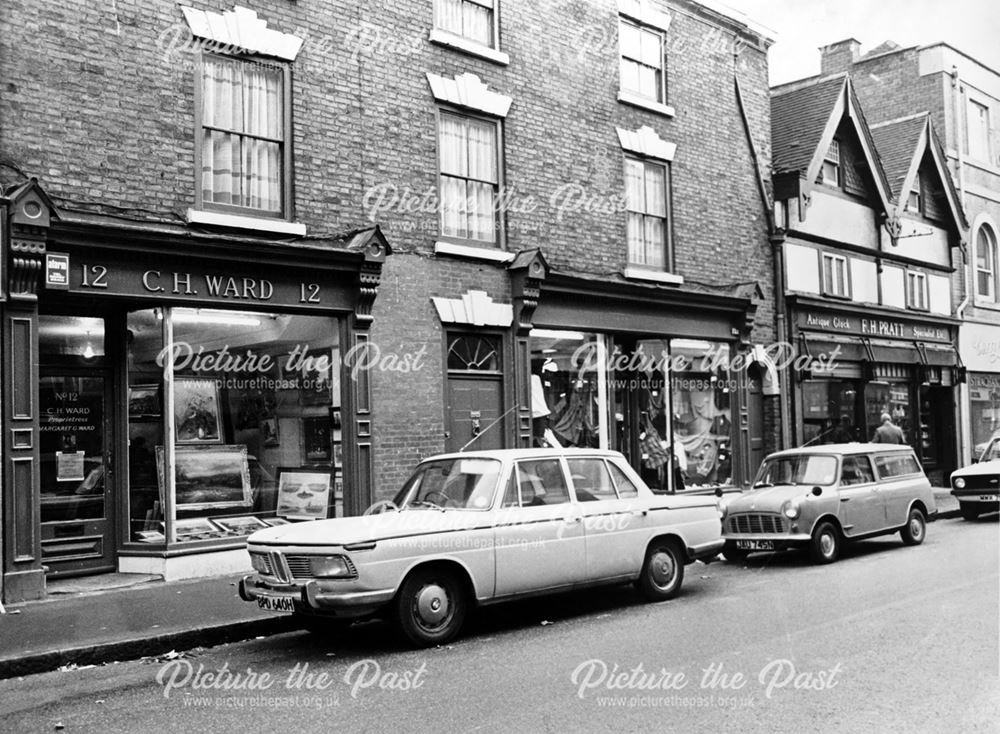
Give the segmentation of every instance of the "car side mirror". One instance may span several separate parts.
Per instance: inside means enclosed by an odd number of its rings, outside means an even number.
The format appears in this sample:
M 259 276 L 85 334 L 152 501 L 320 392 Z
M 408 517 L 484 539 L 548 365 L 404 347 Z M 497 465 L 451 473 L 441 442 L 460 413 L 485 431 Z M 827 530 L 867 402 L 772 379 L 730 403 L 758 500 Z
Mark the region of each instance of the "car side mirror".
M 817 496 L 817 497 L 821 495 L 823 491 L 821 487 L 817 486 L 814 486 L 811 491 L 812 496 Z

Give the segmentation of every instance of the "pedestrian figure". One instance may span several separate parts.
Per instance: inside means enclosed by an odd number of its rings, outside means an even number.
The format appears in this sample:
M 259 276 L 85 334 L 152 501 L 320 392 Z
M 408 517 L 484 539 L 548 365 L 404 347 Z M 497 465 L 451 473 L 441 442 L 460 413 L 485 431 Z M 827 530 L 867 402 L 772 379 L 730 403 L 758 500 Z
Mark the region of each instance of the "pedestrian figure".
M 882 413 L 880 417 L 881 424 L 875 431 L 872 440 L 875 443 L 904 444 L 905 440 L 903 432 L 899 427 L 892 422 L 891 416 L 887 413 Z

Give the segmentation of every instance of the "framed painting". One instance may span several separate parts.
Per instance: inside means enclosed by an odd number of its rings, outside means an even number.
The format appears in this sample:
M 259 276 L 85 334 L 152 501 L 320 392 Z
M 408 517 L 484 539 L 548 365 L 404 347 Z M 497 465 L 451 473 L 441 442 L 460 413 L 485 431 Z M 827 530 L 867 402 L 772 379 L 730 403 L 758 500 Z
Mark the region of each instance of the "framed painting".
M 331 435 L 329 419 L 325 416 L 307 417 L 302 419 L 303 429 L 303 446 L 306 462 L 329 462 L 332 457 Z
M 175 503 L 178 510 L 233 507 L 249 507 L 252 503 L 251 485 L 247 449 L 245 445 L 196 445 L 192 446 L 176 446 L 175 451 L 175 482 L 176 488 Z M 163 446 L 157 446 L 156 451 L 159 487 L 161 498 L 166 490 L 165 453 Z
M 278 496 L 276 516 L 297 519 L 322 519 L 327 517 L 330 498 L 332 479 L 329 471 L 317 471 L 306 468 L 278 468 Z
M 155 384 L 146 384 L 142 385 L 133 385 L 129 387 L 128 408 L 129 417 L 133 419 L 140 418 L 155 418 L 160 417 L 161 413 L 159 386 Z
M 222 429 L 219 394 L 216 383 L 212 380 L 177 378 L 174 383 L 174 420 L 177 443 L 222 443 Z
M 262 528 L 268 527 L 268 525 L 256 516 L 248 515 L 243 516 L 220 518 L 213 518 L 214 523 L 227 532 L 237 535 L 248 535 Z

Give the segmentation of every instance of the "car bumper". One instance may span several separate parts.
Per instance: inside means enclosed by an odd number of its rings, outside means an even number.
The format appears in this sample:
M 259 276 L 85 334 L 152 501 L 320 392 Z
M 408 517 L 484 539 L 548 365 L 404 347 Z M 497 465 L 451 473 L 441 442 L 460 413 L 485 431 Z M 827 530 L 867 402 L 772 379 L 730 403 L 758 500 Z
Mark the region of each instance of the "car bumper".
M 281 599 L 291 599 L 296 611 L 325 614 L 338 617 L 351 618 L 366 616 L 391 601 L 395 593 L 395 589 L 352 591 L 341 590 L 330 587 L 339 582 L 328 582 L 321 580 L 312 580 L 292 584 L 270 583 L 253 574 L 242 578 L 239 583 L 239 596 L 245 601 L 256 601 L 260 598 Z
M 692 561 L 699 560 L 707 561 L 712 559 L 720 553 L 724 546 L 724 541 L 720 538 L 707 543 L 688 548 L 688 554 Z

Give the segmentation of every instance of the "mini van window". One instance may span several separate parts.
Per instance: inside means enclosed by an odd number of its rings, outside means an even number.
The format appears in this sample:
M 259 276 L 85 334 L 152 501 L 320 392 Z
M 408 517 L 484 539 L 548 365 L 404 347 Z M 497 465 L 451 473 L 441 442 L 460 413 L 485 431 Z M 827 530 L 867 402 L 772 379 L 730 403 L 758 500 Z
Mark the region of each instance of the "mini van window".
M 891 478 L 921 473 L 921 469 L 914 456 L 908 453 L 895 453 L 891 454 L 880 454 L 875 456 L 875 463 L 881 478 Z

